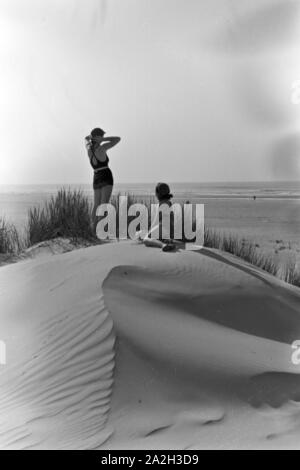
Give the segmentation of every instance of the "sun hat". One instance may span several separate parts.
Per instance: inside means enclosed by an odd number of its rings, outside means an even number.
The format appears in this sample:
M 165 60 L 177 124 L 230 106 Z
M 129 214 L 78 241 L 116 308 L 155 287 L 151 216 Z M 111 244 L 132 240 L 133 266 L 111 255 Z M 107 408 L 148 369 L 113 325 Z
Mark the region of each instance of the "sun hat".
M 170 193 L 170 188 L 168 184 L 162 182 L 158 182 L 160 183 L 157 183 L 155 191 L 156 191 L 157 196 L 161 199 L 167 198 L 168 199 L 173 197 L 173 194 Z

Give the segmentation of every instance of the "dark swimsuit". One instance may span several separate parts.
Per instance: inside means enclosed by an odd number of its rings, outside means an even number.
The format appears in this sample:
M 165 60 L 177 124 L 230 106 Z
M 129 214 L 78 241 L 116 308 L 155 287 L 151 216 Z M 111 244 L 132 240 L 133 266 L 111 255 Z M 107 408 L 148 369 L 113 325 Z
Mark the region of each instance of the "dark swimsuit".
M 93 184 L 93 189 L 99 189 L 105 186 L 109 185 L 113 185 L 114 181 L 113 180 L 113 176 L 111 171 L 108 167 L 109 158 L 108 157 L 106 153 L 106 160 L 103 162 L 99 161 L 95 155 L 95 154 L 92 148 L 91 147 L 92 157 L 90 158 L 90 162 L 93 169 L 98 171 L 94 171 Z M 100 171 L 100 168 L 104 168 L 102 169 Z

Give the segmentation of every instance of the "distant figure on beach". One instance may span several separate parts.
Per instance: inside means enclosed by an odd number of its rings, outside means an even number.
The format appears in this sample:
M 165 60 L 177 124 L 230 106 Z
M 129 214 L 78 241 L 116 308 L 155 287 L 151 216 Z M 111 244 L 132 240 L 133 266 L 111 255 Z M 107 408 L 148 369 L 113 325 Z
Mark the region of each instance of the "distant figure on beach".
M 92 219 L 93 231 L 96 232 L 97 219 L 96 215 L 97 207 L 102 204 L 108 203 L 110 199 L 114 183 L 113 176 L 108 164 L 109 160 L 106 151 L 116 145 L 121 140 L 120 137 L 104 137 L 105 132 L 100 128 L 94 128 L 91 132 L 85 139 L 86 146 L 90 163 L 94 171 L 93 181 L 94 197 L 94 203 L 92 213 Z
M 143 236 L 142 232 L 138 232 L 137 235 L 138 240 L 143 242 L 145 246 L 161 248 L 164 251 L 173 251 L 177 248 L 182 245 L 182 242 L 178 242 L 172 238 L 174 235 L 174 222 L 170 216 L 170 222 L 169 233 L 165 232 L 166 227 L 164 225 L 163 220 L 160 220 L 160 214 L 158 210 L 155 217 L 155 218 L 152 222 L 151 228 L 147 234 Z M 173 196 L 170 192 L 168 184 L 160 182 L 156 186 L 155 190 L 155 194 L 158 200 L 159 207 L 165 204 L 171 207 L 172 205 L 171 199 Z
M 256 196 L 254 194 L 253 199 L 256 200 Z

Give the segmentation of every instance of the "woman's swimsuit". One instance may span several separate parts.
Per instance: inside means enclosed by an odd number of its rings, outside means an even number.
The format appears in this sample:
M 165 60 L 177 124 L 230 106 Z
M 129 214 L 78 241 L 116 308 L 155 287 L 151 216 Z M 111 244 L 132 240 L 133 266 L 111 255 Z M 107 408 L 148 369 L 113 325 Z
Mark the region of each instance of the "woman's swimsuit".
M 92 157 L 91 156 L 90 161 L 91 165 L 94 170 L 93 185 L 93 189 L 99 189 L 105 186 L 114 184 L 112 172 L 108 166 L 109 159 L 106 153 L 106 160 L 102 162 L 98 160 L 91 146 Z

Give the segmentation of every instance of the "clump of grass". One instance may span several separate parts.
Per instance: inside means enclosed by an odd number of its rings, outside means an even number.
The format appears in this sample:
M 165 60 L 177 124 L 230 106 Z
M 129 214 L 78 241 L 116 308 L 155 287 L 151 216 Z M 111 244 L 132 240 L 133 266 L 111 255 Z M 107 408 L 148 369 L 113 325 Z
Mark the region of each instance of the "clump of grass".
M 26 246 L 31 246 L 36 243 L 55 238 L 59 236 L 70 238 L 75 242 L 79 239 L 92 240 L 98 240 L 92 230 L 91 205 L 87 197 L 79 190 L 68 190 L 61 188 L 58 193 L 45 203 L 44 207 L 35 207 L 29 210 L 25 242 Z M 233 234 L 227 234 L 205 227 L 204 238 L 204 246 L 219 249 L 237 256 L 287 282 L 300 287 L 300 271 L 294 258 L 283 264 L 272 254 L 262 253 L 258 250 L 259 245 Z M 14 253 L 20 250 L 24 244 L 15 227 L 0 218 L 0 253 Z M 152 197 L 141 197 L 127 194 L 127 214 L 129 207 L 136 203 L 144 204 L 147 208 L 149 214 L 151 214 L 151 204 L 158 202 Z M 116 235 L 119 236 L 119 193 L 110 198 L 116 212 Z M 136 214 L 127 217 L 127 229 L 132 220 L 136 219 Z M 276 245 L 283 244 L 283 240 L 276 240 Z M 151 217 L 148 217 L 148 229 L 151 224 Z M 277 252 L 283 248 L 277 246 Z
M 258 245 L 248 240 L 241 239 L 237 236 L 230 234 L 224 234 L 209 228 L 205 228 L 204 239 L 204 246 L 215 248 L 228 252 L 243 259 L 251 264 L 260 268 L 286 282 L 294 285 L 300 287 L 300 271 L 295 257 L 289 257 L 285 262 L 274 257 L 272 254 L 262 253 L 257 250 Z M 275 253 L 279 253 L 276 249 Z
M 27 246 L 31 246 L 36 243 L 58 237 L 68 237 L 75 241 L 81 238 L 88 239 L 95 239 L 91 226 L 91 205 L 87 197 L 83 195 L 82 191 L 78 190 L 73 190 L 62 188 L 44 204 L 44 207 L 35 207 L 30 209 L 28 213 L 28 219 L 26 229 L 26 242 Z
M 22 248 L 22 241 L 14 224 L 8 223 L 4 218 L 0 217 L 0 254 L 15 254 L 19 252 Z

